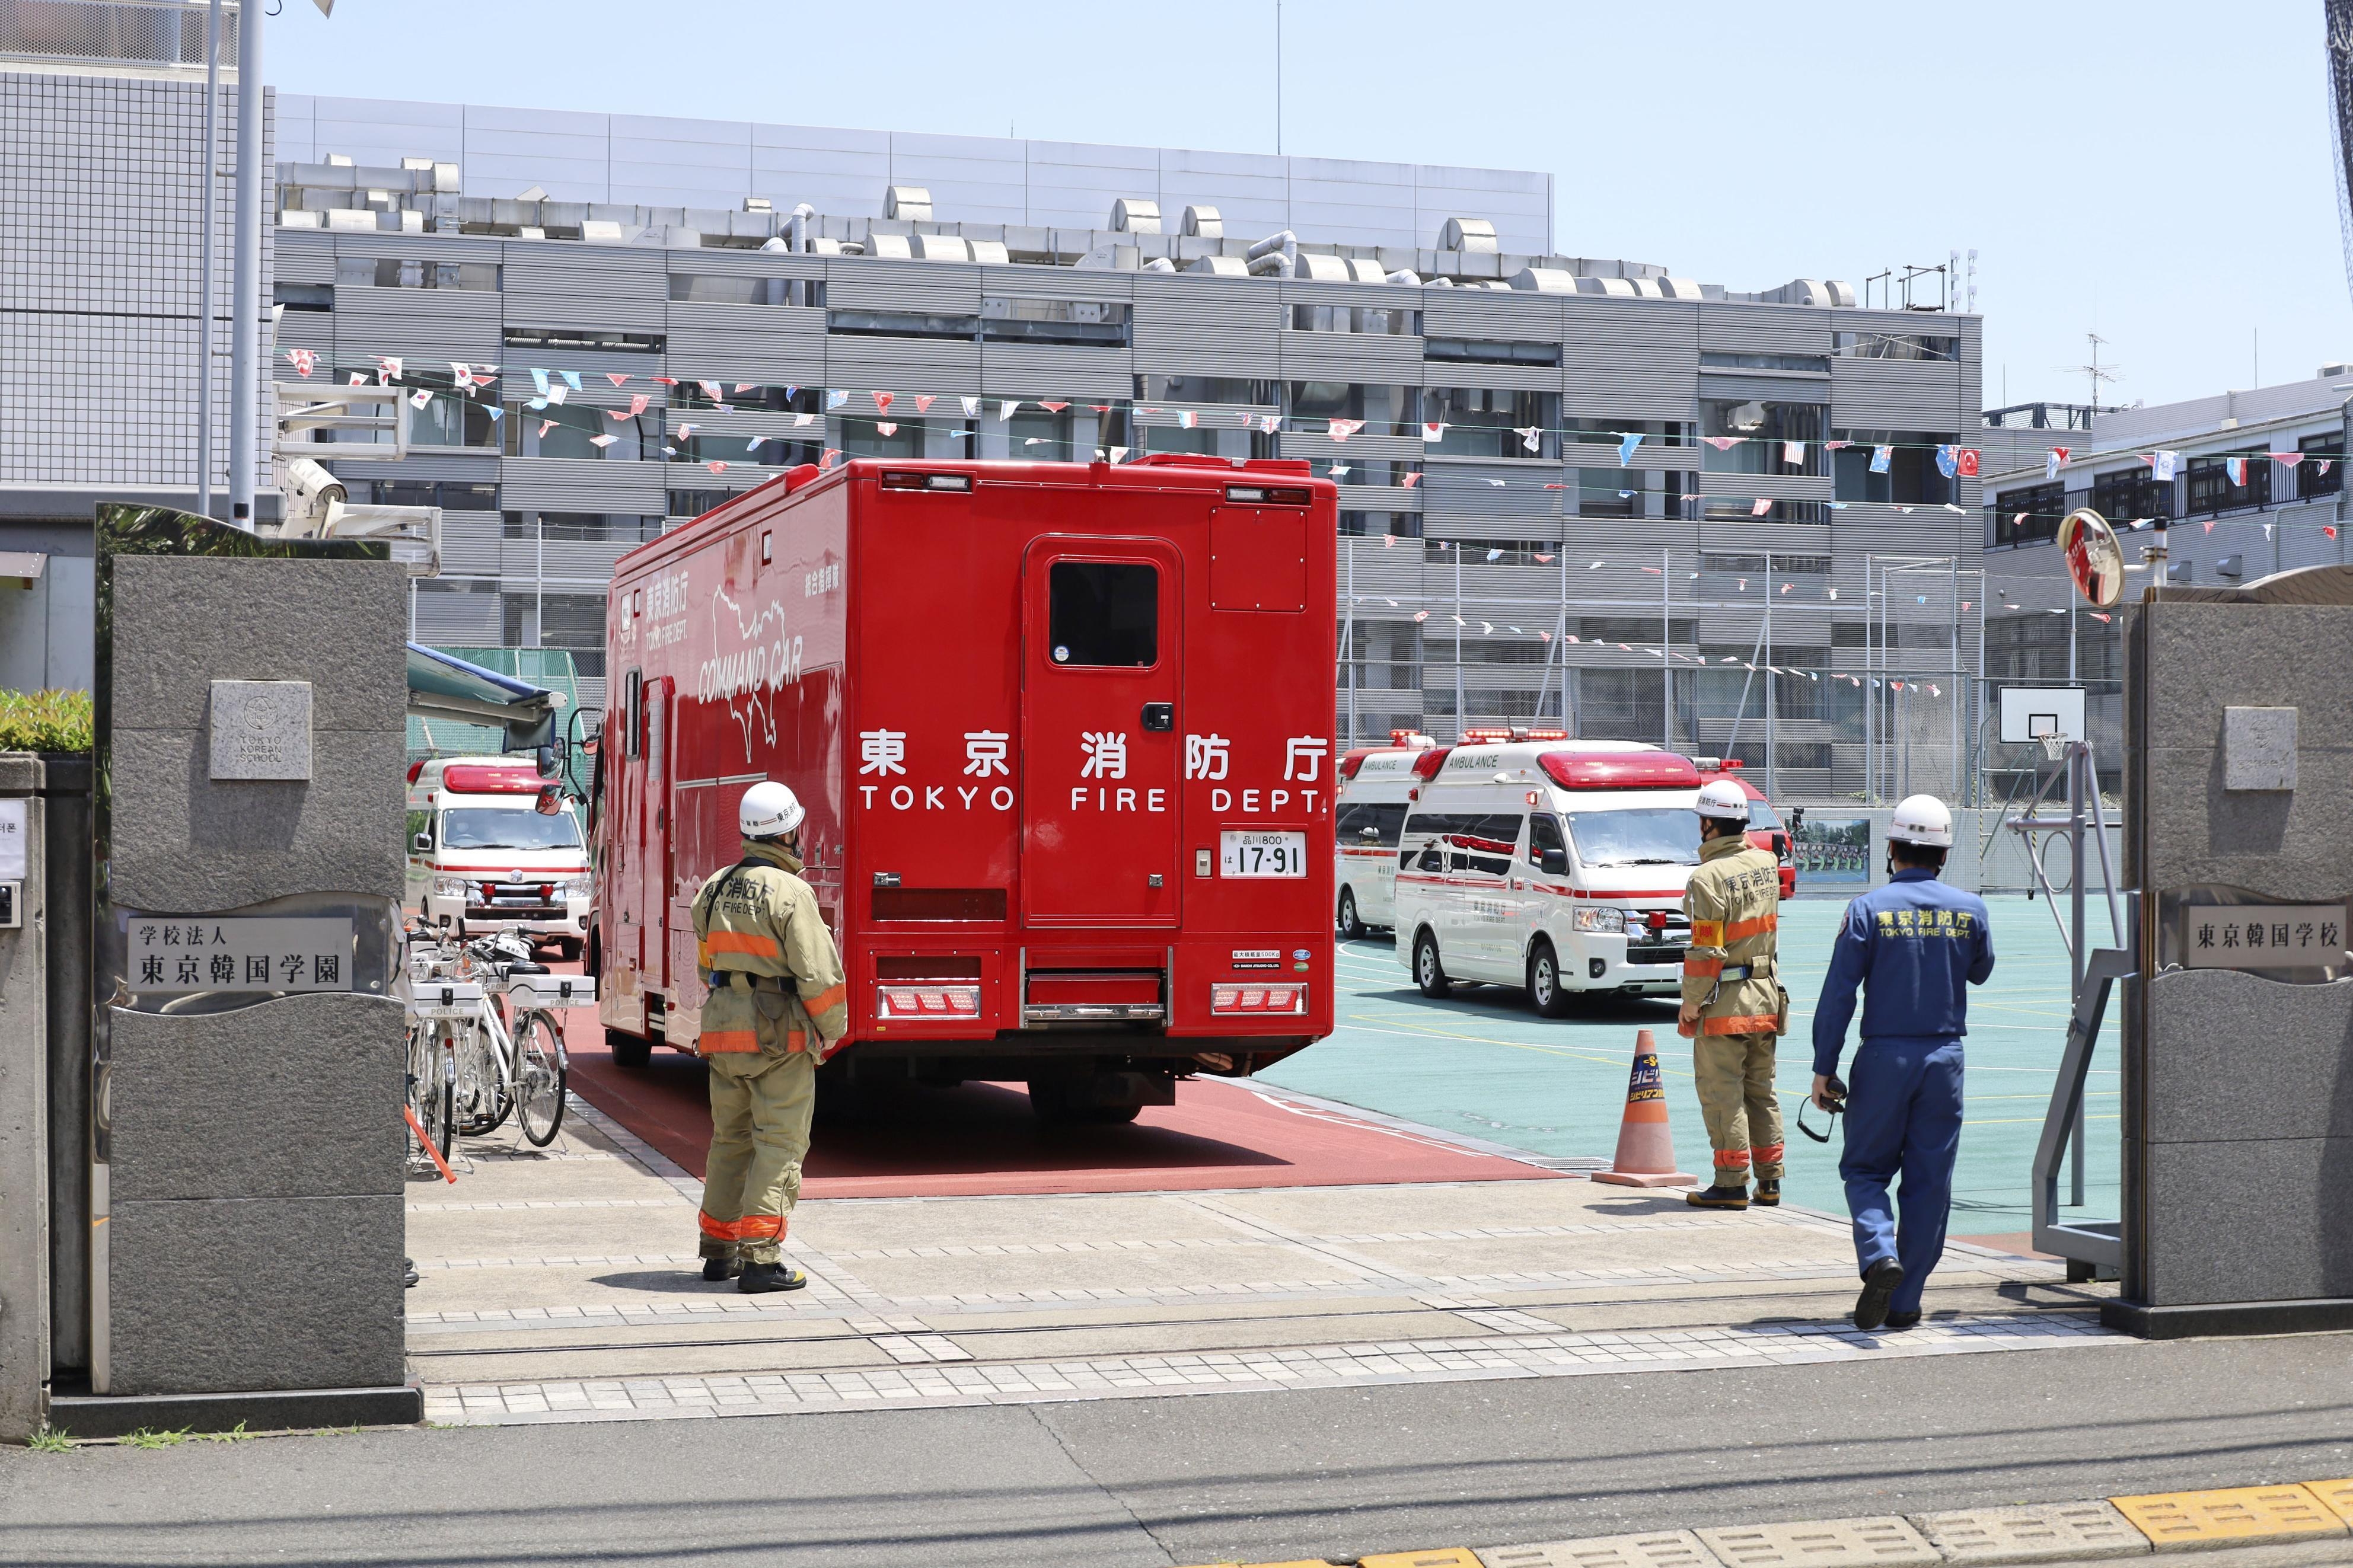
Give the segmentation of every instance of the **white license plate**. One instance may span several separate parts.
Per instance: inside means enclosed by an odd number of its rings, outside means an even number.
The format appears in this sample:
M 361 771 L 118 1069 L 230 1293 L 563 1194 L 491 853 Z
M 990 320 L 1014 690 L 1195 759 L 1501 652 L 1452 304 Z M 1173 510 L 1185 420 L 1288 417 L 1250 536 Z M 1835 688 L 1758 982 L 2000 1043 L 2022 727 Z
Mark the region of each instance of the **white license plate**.
M 1306 875 L 1306 833 L 1298 831 L 1224 831 L 1220 837 L 1220 877 L 1231 879 L 1301 879 Z

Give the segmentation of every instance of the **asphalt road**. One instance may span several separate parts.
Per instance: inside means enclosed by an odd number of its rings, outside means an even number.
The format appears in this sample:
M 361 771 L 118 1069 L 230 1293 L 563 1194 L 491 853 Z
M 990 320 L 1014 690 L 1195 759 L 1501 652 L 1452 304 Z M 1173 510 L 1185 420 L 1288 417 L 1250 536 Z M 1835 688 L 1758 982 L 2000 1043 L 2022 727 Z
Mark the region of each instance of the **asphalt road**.
M 1883 1513 L 2348 1475 L 2353 1464 L 2353 1336 L 2313 1336 L 1905 1360 L 1875 1365 L 1394 1386 L 1366 1391 L 1210 1395 L 971 1409 L 320 1436 L 54 1455 L 0 1449 L 0 1560 L 15 1565 L 582 1563 L 638 1565 L 770 1563 L 867 1568 L 1019 1564 L 1026 1568 L 1123 1568 L 1546 1540 L 1632 1530 Z

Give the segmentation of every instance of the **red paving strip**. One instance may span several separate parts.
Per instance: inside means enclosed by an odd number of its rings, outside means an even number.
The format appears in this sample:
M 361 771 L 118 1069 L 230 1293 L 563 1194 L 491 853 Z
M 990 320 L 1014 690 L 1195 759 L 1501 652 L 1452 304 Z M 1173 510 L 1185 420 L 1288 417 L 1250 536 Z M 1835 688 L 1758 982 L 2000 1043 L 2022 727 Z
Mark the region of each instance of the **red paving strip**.
M 1555 1173 L 1323 1111 L 1292 1108 L 1226 1080 L 1195 1079 L 1180 1083 L 1175 1106 L 1147 1107 L 1133 1125 L 1047 1127 L 1037 1121 L 1018 1086 L 974 1083 L 953 1089 L 911 1088 L 885 1099 L 863 1125 L 818 1124 L 802 1179 L 805 1197 L 882 1197 L 1097 1193 L 1536 1179 Z M 704 1068 L 697 1059 L 662 1049 L 642 1070 L 616 1067 L 587 1012 L 567 1032 L 574 1091 L 687 1170 L 702 1175 L 709 1129 Z

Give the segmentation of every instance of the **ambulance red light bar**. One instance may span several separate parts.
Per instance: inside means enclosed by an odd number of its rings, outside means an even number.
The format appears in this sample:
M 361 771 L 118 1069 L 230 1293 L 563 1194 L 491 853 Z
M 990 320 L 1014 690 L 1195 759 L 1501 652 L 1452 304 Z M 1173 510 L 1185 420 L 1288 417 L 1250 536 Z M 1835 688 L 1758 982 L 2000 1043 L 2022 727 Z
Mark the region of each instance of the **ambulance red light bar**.
M 977 1019 L 980 1016 L 980 987 L 967 984 L 885 984 L 877 985 L 877 1017 L 887 1019 Z
M 442 776 L 443 789 L 458 794 L 536 794 L 548 781 L 542 779 L 530 766 L 504 767 L 489 764 L 458 764 L 446 767 Z
M 1344 753 L 1335 766 L 1335 772 L 1343 780 L 1353 780 L 1367 756 L 1371 754 L 1370 749 L 1359 749 Z
M 1306 987 L 1303 985 L 1246 985 L 1221 984 L 1212 986 L 1212 1014 L 1221 1016 L 1277 1016 L 1303 1015 L 1306 1010 Z
M 1412 772 L 1417 778 L 1427 780 L 1436 776 L 1452 747 L 1435 747 L 1417 754 L 1412 764 Z
M 1472 728 L 1464 732 L 1465 742 L 1540 742 L 1566 740 L 1569 738 L 1566 731 L 1558 729 L 1531 729 L 1521 727 L 1503 728 Z
M 1679 754 L 1662 752 L 1559 752 L 1545 753 L 1538 763 L 1556 786 L 1568 790 L 1651 789 L 1696 789 L 1701 780 L 1690 759 Z
M 1311 491 L 1304 488 L 1291 487 L 1229 484 L 1224 491 L 1228 504 L 1306 506 L 1311 504 Z
M 881 477 L 881 488 L 888 489 L 967 493 L 975 489 L 975 477 L 968 473 L 934 472 L 905 470 L 885 470 Z

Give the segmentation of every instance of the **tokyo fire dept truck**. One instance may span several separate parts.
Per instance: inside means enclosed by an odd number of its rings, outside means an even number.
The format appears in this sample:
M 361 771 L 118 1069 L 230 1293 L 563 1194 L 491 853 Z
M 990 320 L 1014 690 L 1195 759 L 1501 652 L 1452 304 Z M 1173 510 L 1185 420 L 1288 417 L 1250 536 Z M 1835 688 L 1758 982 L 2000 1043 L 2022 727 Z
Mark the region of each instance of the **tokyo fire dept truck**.
M 1250 1075 L 1331 1031 L 1335 488 L 1300 463 L 1162 455 L 1126 465 L 855 460 L 827 473 L 796 468 L 621 559 L 611 587 L 607 646 L 610 707 L 594 795 L 598 900 L 589 938 L 607 1038 L 623 1065 L 647 1062 L 654 1044 L 691 1049 L 702 1000 L 690 905 L 703 879 L 737 859 L 736 802 L 751 782 L 781 780 L 805 803 L 804 872 L 838 940 L 848 975 L 851 1029 L 828 1079 L 1025 1080 L 1039 1114 L 1052 1120 L 1128 1121 L 1188 1074 Z

